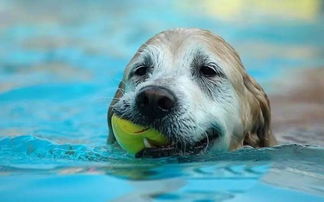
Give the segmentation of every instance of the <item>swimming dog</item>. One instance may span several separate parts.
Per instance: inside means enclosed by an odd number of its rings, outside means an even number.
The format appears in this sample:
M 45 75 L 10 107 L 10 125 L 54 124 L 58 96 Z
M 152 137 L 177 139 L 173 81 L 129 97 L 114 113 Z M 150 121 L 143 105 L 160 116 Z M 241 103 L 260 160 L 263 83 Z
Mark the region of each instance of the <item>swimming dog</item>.
M 151 127 L 165 135 L 170 141 L 170 145 L 159 148 L 146 148 L 137 156 L 163 156 L 177 154 L 199 153 L 209 151 L 231 151 L 246 145 L 254 147 L 263 147 L 275 145 L 276 141 L 271 130 L 271 119 L 270 104 L 267 96 L 262 88 L 252 77 L 248 75 L 236 51 L 226 42 L 221 37 L 206 30 L 180 28 L 161 32 L 142 45 L 126 67 L 123 78 L 110 105 L 108 113 L 108 124 L 110 131 L 107 143 L 115 143 L 115 138 L 111 128 L 110 120 L 113 113 L 134 123 Z

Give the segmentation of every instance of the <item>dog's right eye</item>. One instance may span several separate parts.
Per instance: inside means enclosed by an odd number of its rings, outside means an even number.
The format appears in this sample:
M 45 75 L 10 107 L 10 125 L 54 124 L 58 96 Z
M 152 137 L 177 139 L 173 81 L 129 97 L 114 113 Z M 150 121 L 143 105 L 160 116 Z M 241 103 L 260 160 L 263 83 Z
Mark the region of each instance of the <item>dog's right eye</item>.
M 143 76 L 147 74 L 149 68 L 146 66 L 140 66 L 136 68 L 134 72 L 135 75 L 138 76 Z
M 209 77 L 213 77 L 217 75 L 217 71 L 212 67 L 208 66 L 204 66 L 200 67 L 200 72 L 203 76 L 211 78 Z

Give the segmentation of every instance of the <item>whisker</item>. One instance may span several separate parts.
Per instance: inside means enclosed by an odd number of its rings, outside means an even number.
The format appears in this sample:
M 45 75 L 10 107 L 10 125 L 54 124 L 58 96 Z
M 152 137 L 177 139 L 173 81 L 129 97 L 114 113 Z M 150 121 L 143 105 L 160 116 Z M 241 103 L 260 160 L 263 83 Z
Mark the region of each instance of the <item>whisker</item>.
M 207 132 L 203 133 L 206 135 L 206 139 L 207 141 L 206 145 L 204 149 L 204 152 L 207 152 L 208 147 L 210 142 L 209 139 L 208 133 Z

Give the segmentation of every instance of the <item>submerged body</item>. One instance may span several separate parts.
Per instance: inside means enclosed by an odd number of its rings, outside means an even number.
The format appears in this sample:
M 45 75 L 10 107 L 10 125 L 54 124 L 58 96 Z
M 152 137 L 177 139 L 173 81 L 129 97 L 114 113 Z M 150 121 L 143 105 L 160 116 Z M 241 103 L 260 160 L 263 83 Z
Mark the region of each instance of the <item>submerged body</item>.
M 160 132 L 167 138 L 174 149 L 183 154 L 199 147 L 201 151 L 229 151 L 248 145 L 255 147 L 273 146 L 276 142 L 271 131 L 270 124 L 271 120 L 269 100 L 259 84 L 247 74 L 238 55 L 233 48 L 218 36 L 204 30 L 196 29 L 176 29 L 163 32 L 155 36 L 142 45 L 125 69 L 125 73 L 110 107 L 108 115 L 108 124 L 111 130 L 111 117 L 114 114 L 133 123 L 147 126 Z M 115 140 L 115 134 L 111 131 L 108 142 L 112 144 Z

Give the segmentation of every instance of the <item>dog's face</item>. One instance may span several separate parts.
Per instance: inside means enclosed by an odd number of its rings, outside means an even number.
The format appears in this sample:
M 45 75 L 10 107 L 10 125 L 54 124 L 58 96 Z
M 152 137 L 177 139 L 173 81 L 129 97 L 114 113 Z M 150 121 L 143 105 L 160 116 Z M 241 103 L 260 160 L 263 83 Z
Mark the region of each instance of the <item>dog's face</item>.
M 110 108 L 108 119 L 110 122 L 110 116 L 114 113 L 135 123 L 152 127 L 164 134 L 171 142 L 170 146 L 181 152 L 190 152 L 190 150 L 231 150 L 246 144 L 254 146 L 266 146 L 270 144 L 269 137 L 271 136 L 269 103 L 261 87 L 247 75 L 236 52 L 221 38 L 207 31 L 196 29 L 178 29 L 160 33 L 145 43 L 138 51 L 126 67 L 125 74 Z M 113 134 L 110 134 L 110 141 L 114 140 Z

